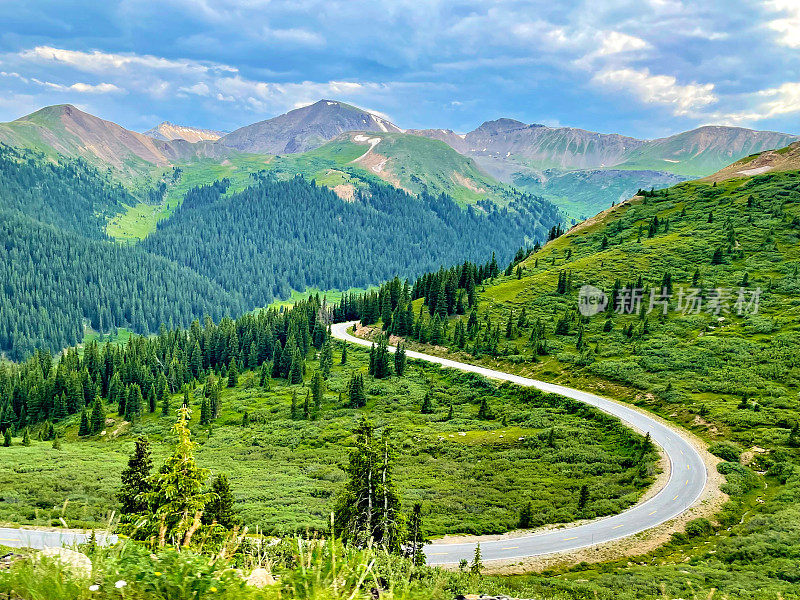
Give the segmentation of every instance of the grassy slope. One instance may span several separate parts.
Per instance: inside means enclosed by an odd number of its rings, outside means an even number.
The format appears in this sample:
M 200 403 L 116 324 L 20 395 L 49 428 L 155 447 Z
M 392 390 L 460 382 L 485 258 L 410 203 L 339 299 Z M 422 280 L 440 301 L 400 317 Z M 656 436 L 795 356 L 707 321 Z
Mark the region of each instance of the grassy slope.
M 726 488 L 732 500 L 717 518 L 722 527 L 712 535 L 681 539 L 647 556 L 596 567 L 581 566 L 554 580 L 533 576 L 495 581 L 496 589 L 513 589 L 516 596 L 565 593 L 574 597 L 654 597 L 662 594 L 687 597 L 695 590 L 715 588 L 734 597 L 796 597 L 796 567 L 800 549 L 800 468 L 800 452 L 788 442 L 791 427 L 800 420 L 800 363 L 800 173 L 794 172 L 731 180 L 722 184 L 684 183 L 670 189 L 667 196 L 635 200 L 608 212 L 544 247 L 525 261 L 523 278 L 503 277 L 487 286 L 480 296 L 480 311 L 504 326 L 512 309 L 517 316 L 524 305 L 530 319 L 542 318 L 548 331 L 549 355 L 533 358 L 527 343 L 529 330 L 520 331 L 517 338 L 503 341 L 500 365 L 515 372 L 601 392 L 639 405 L 685 426 L 711 443 L 727 441 L 746 451 L 741 459 L 752 468 L 731 467 Z M 738 288 L 747 272 L 750 290 L 762 288 L 759 314 L 741 318 L 733 314 L 682 315 L 673 311 L 665 318 L 652 314 L 647 317 L 647 333 L 642 333 L 643 320 L 637 315 L 611 315 L 612 330 L 602 331 L 608 315 L 592 316 L 585 325 L 586 350 L 578 352 L 575 321 L 568 336 L 554 335 L 555 320 L 577 308 L 576 289 L 585 282 L 609 290 L 616 279 L 632 284 L 640 274 L 646 285 L 659 286 L 665 271 L 671 272 L 675 287 L 690 286 L 698 268 L 703 289 Z M 669 232 L 647 238 L 647 224 L 654 215 L 671 220 Z M 575 289 L 567 295 L 556 294 L 557 273 L 571 271 Z M 717 247 L 726 249 L 723 265 L 711 265 L 711 257 Z M 622 331 L 629 324 L 635 328 L 631 338 Z M 603 234 L 609 239 L 609 249 L 601 250 Z
M 649 481 L 636 478 L 640 436 L 624 428 L 569 413 L 563 407 L 523 403 L 517 389 L 422 364 L 411 367 L 405 377 L 378 381 L 367 378 L 368 408 L 357 411 L 339 405 L 338 392 L 344 389 L 353 369 L 366 369 L 367 352 L 352 349 L 346 366 L 338 365 L 338 351 L 320 419 L 315 421 L 289 419 L 291 391 L 298 389 L 301 406 L 308 388 L 288 385 L 282 380 L 274 380 L 270 392 L 255 385 L 255 374 L 243 374 L 238 388 L 223 390 L 221 415 L 212 427 L 199 427 L 197 399 L 193 399 L 193 427 L 200 465 L 228 473 L 245 521 L 271 533 L 325 528 L 334 496 L 344 483 L 348 447 L 358 414 L 367 414 L 378 426 L 392 426 L 399 453 L 397 479 L 407 508 L 414 501 L 423 501 L 427 512 L 426 523 L 429 533 L 463 532 L 482 533 L 505 531 L 516 527 L 519 507 L 531 500 L 540 522 L 570 521 L 579 516 L 617 512 L 635 500 Z M 64 431 L 63 449 L 54 451 L 50 442 L 36 442 L 25 448 L 15 438 L 13 447 L 0 449 L 4 458 L 0 467 L 0 521 L 54 525 L 62 514 L 70 526 L 99 526 L 116 506 L 112 498 L 134 434 L 146 434 L 154 443 L 156 462 L 166 454 L 170 419 L 158 413 L 144 416 L 132 429 L 111 413 L 106 435 L 83 441 L 76 438 L 76 417 L 58 426 Z M 586 481 L 593 493 L 586 512 L 577 510 L 578 489 Z M 486 394 L 497 419 L 477 420 L 478 402 Z M 430 388 L 436 409 L 432 416 L 418 413 L 423 395 Z M 547 447 L 546 438 L 550 427 L 555 427 L 556 448 Z M 249 412 L 253 424 L 245 430 L 240 426 L 244 409 Z M 447 421 L 448 400 L 454 403 L 455 419 Z M 619 466 L 627 458 L 633 465 Z

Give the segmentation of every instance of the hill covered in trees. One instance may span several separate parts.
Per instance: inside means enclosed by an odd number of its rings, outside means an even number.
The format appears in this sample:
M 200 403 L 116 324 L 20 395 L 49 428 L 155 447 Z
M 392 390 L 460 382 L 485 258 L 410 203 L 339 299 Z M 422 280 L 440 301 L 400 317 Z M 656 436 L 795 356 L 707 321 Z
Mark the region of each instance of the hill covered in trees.
M 336 194 L 300 177 L 284 182 L 263 174 L 246 190 L 225 196 L 225 182 L 191 189 L 180 208 L 141 243 L 141 248 L 193 269 L 231 291 L 239 293 L 254 307 L 268 305 L 276 298 L 285 297 L 295 288 L 344 289 L 369 286 L 396 275 L 413 279 L 418 273 L 455 261 L 480 258 L 494 251 L 506 261 L 520 245 L 545 237 L 548 228 L 558 217 L 556 210 L 536 197 L 522 195 L 505 209 L 488 202 L 462 210 L 449 196 L 421 194 L 419 199 L 389 186 L 374 184 L 358 193 L 352 202 L 342 201 Z
M 161 324 L 186 327 L 194 318 L 235 316 L 312 286 L 322 289 L 344 289 L 375 284 L 398 273 L 407 278 L 444 263 L 483 256 L 496 247 L 501 257 L 531 239 L 538 239 L 559 216 L 555 208 L 535 197 L 520 195 L 510 208 L 500 208 L 488 202 L 463 210 L 448 196 L 423 196 L 418 199 L 396 189 L 377 183 L 361 191 L 353 202 L 345 202 L 329 190 L 300 178 L 282 182 L 263 175 L 251 179 L 252 187 L 229 194 L 227 180 L 189 190 L 184 205 L 141 245 L 114 245 L 104 234 L 106 220 L 138 201 L 125 188 L 81 159 L 51 158 L 33 151 L 0 146 L 0 242 L 5 250 L 0 257 L 4 285 L 0 289 L 0 351 L 17 360 L 39 347 L 55 352 L 82 341 L 86 324 L 104 334 L 122 327 L 141 333 L 156 332 Z M 155 211 L 165 191 L 165 183 L 149 193 Z

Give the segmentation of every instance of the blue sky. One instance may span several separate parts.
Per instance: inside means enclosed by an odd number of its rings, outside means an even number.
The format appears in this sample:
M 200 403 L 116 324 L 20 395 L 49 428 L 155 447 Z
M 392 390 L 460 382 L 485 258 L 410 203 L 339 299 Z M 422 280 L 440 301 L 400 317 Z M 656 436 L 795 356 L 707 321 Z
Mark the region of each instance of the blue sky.
M 800 0 L 685 0 L 506 1 L 344 0 L 183 0 L 141 1 L 32 0 L 0 4 L 0 120 L 10 120 L 48 104 L 69 103 L 138 131 L 162 121 L 229 130 L 323 98 L 340 99 L 386 115 L 403 128 L 441 127 L 467 132 L 486 120 L 503 117 L 550 125 L 565 125 L 650 139 L 705 124 L 721 123 L 800 134 Z

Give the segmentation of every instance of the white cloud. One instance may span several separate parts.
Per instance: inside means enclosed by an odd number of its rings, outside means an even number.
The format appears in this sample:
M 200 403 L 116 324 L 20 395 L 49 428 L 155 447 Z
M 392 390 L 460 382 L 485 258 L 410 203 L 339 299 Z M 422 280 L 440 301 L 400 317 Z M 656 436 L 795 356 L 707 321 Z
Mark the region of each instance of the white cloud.
M 679 84 L 676 77 L 665 75 L 654 75 L 647 69 L 620 68 L 622 69 L 607 69 L 600 72 L 593 77 L 592 81 L 598 84 L 630 92 L 645 103 L 671 106 L 674 115 L 679 116 L 690 115 L 694 112 L 718 101 L 718 97 L 714 93 L 714 85 L 710 83 L 706 84 L 691 83 L 687 84 Z
M 32 49 L 23 50 L 18 55 L 21 59 L 34 62 L 64 64 L 82 71 L 96 73 L 109 73 L 127 70 L 132 67 L 142 67 L 153 70 L 167 70 L 187 74 L 193 74 L 206 73 L 210 71 L 220 71 L 237 72 L 235 68 L 226 65 L 215 63 L 205 63 L 189 60 L 175 60 L 149 55 L 107 53 L 96 50 L 88 52 L 61 49 L 48 46 L 38 46 Z
M 722 112 L 713 113 L 711 117 L 722 123 L 731 124 L 739 124 L 750 123 L 800 112 L 800 82 L 786 82 L 779 86 L 759 91 L 747 96 L 746 101 L 751 107 L 740 111 L 726 113 Z
M 644 49 L 650 46 L 645 40 L 637 37 L 615 31 L 611 31 L 606 33 L 600 33 L 601 40 L 601 45 L 597 52 L 598 56 L 605 56 Z
M 210 91 L 209 86 L 204 82 L 199 82 L 192 85 L 179 87 L 179 91 L 195 95 L 202 96 L 210 96 Z
M 265 28 L 264 35 L 267 40 L 273 39 L 283 43 L 310 46 L 321 46 L 325 44 L 325 38 L 321 35 L 315 32 L 299 28 L 281 29 L 273 29 Z
M 41 86 L 58 91 L 65 92 L 72 92 L 94 94 L 117 93 L 126 91 L 112 83 L 105 83 L 91 84 L 79 82 L 69 85 L 65 85 L 47 81 L 40 80 L 36 78 L 31 78 L 31 81 Z
M 778 43 L 791 48 L 800 48 L 800 3 L 796 0 L 771 0 L 766 3 L 767 8 L 774 12 L 780 12 L 784 14 L 781 17 L 768 21 L 766 26 L 779 34 Z

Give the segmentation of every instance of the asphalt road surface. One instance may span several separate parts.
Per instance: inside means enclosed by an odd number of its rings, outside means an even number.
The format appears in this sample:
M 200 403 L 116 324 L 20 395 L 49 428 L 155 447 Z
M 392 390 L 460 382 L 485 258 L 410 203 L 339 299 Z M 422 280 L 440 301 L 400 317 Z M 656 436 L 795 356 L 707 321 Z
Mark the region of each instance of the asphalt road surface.
M 652 440 L 661 447 L 670 461 L 671 467 L 668 482 L 655 496 L 628 509 L 618 515 L 602 518 L 580 525 L 509 539 L 481 542 L 482 560 L 511 560 L 570 551 L 630 536 L 654 527 L 681 514 L 698 501 L 706 484 L 707 474 L 703 459 L 693 445 L 682 436 L 680 431 L 626 405 L 593 394 L 562 386 L 418 352 L 406 350 L 408 357 L 482 375 L 494 379 L 537 388 L 545 392 L 558 394 L 586 403 L 617 417 L 626 424 L 643 433 L 649 432 Z M 456 564 L 462 559 L 470 561 L 474 555 L 475 543 L 434 543 L 424 549 L 429 564 Z M 351 336 L 346 330 L 355 322 L 333 324 L 332 337 L 368 347 L 372 342 Z

